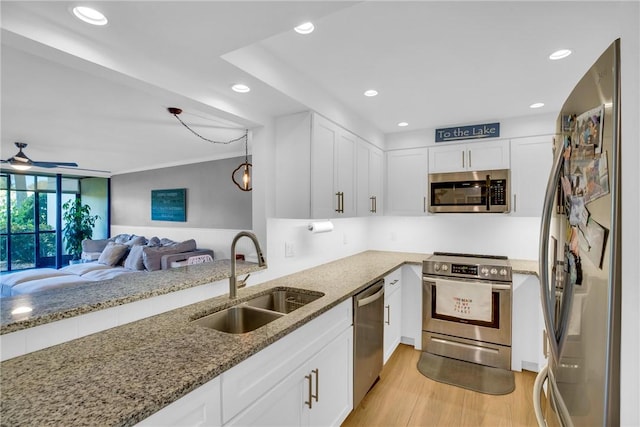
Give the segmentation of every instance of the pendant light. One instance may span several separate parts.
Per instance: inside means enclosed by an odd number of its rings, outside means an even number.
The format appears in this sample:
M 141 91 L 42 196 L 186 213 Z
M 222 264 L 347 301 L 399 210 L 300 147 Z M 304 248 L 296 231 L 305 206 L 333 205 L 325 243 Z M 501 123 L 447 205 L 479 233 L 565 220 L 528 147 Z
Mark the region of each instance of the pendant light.
M 251 172 L 252 164 L 248 162 L 248 132 L 245 132 L 244 138 L 245 140 L 245 161 L 241 164 L 233 171 L 232 175 L 232 179 L 235 184 L 243 191 L 252 191 L 251 178 Z M 237 172 L 241 170 L 242 168 L 242 175 L 241 179 L 242 183 L 240 184 L 236 179 Z
M 186 128 L 197 137 L 205 141 L 215 144 L 228 144 L 239 141 L 244 139 L 245 145 L 245 161 L 232 172 L 232 181 L 243 191 L 252 191 L 251 180 L 251 171 L 252 165 L 248 161 L 248 130 L 246 130 L 243 136 L 227 141 L 218 141 L 206 138 L 189 127 L 185 122 L 181 120 L 179 116 L 182 112 L 182 109 L 175 107 L 168 107 L 167 111 L 172 115 Z M 243 184 L 239 184 L 235 176 L 240 169 L 243 169 L 241 180 Z

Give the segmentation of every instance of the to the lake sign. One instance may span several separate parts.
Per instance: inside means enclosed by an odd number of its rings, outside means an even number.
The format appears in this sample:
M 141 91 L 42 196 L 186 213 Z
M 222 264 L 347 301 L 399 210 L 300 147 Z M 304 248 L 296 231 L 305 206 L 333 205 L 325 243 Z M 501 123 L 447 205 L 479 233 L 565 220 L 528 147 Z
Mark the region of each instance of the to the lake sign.
M 490 123 L 488 124 L 483 124 L 453 127 L 438 129 L 435 130 L 435 142 L 445 142 L 449 141 L 473 139 L 492 138 L 500 137 L 500 123 Z

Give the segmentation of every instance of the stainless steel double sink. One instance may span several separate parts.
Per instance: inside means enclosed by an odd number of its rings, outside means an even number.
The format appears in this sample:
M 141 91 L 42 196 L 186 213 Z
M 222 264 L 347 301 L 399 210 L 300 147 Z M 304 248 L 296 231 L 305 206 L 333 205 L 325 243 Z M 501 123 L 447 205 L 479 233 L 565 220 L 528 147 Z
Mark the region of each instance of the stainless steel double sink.
M 192 321 L 194 324 L 226 333 L 237 334 L 247 333 L 267 324 L 325 295 L 319 292 L 293 288 L 286 288 L 278 287 L 266 293 L 255 296 L 230 307 Z

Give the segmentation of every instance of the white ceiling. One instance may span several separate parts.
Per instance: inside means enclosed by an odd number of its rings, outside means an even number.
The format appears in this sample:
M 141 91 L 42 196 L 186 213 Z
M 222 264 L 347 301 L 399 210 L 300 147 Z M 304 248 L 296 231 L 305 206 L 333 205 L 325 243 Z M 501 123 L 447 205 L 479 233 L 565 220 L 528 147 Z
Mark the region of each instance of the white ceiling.
M 460 124 L 469 124 L 558 111 L 570 90 L 599 55 L 618 35 L 619 2 L 533 2 L 381 1 L 364 2 L 256 1 L 137 1 L 85 2 L 102 11 L 110 19 L 106 27 L 93 27 L 74 19 L 69 9 L 79 2 L 51 1 L 15 2 L 3 0 L 0 4 L 2 35 L 1 159 L 15 155 L 14 141 L 28 142 L 26 154 L 35 161 L 76 161 L 81 169 L 105 171 L 105 175 L 239 155 L 245 151 L 241 144 L 213 145 L 197 139 L 165 111 L 169 105 L 184 109 L 182 118 L 202 134 L 213 139 L 228 140 L 242 134 L 244 127 L 257 128 L 276 116 L 312 108 L 334 120 L 345 112 L 381 134 Z M 548 61 L 548 54 L 559 48 L 571 48 L 575 53 L 563 61 Z M 317 30 L 308 36 L 297 35 L 291 28 L 311 19 Z M 230 86 L 241 81 L 253 89 L 247 94 L 232 93 Z M 380 93 L 376 98 L 363 97 L 363 91 L 374 87 Z M 534 102 L 544 102 L 546 107 L 534 111 L 527 107 Z M 409 127 L 397 128 L 398 121 L 408 121 Z

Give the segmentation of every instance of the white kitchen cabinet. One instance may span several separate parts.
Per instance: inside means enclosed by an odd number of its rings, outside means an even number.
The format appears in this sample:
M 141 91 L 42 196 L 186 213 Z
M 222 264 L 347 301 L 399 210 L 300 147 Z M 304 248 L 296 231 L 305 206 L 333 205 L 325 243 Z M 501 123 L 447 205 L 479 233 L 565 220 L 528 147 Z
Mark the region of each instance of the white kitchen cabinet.
M 273 425 L 319 426 L 340 425 L 350 412 L 352 395 L 349 380 L 352 376 L 352 347 L 353 331 L 350 327 L 328 344 L 316 355 L 301 366 L 294 370 L 261 398 L 226 424 L 230 426 Z
M 386 153 L 386 187 L 385 198 L 386 202 L 385 215 L 425 215 L 427 211 L 426 200 L 428 153 L 427 148 L 415 148 L 390 151 Z
M 339 425 L 347 416 L 352 408 L 352 376 L 353 353 L 352 300 L 349 299 L 222 374 L 222 396 L 223 424 L 228 425 Z M 310 388 L 314 397 L 310 407 L 303 402 L 307 401 Z
M 439 146 L 434 146 L 429 148 L 429 173 L 437 173 L 467 171 L 482 170 L 508 169 L 510 164 L 509 149 L 509 141 L 505 140 L 500 140 L 496 141 L 468 143 L 460 144 L 450 144 Z
M 356 171 L 357 175 L 356 204 L 356 212 L 357 216 L 372 216 L 381 215 L 383 210 L 383 200 L 382 196 L 383 182 L 383 152 L 378 148 L 359 138 L 358 137 Z
M 527 370 L 537 372 L 547 363 L 543 348 L 543 339 L 544 323 L 540 300 L 539 281 L 538 277 L 532 274 L 513 274 L 512 308 L 512 354 L 511 369 L 515 371 Z
M 401 332 L 401 341 L 403 344 L 412 345 L 415 349 L 422 350 L 422 265 L 409 264 L 402 267 L 402 306 L 401 315 L 402 319 Z
M 141 426 L 151 426 L 155 427 L 164 426 L 221 426 L 222 415 L 220 393 L 220 377 L 217 377 L 183 397 L 163 408 L 159 411 L 136 425 Z
M 394 271 L 385 277 L 384 314 L 384 334 L 383 363 L 386 363 L 400 343 L 401 339 L 402 311 L 402 283 L 401 278 L 403 269 L 399 268 Z
M 511 185 L 512 195 L 511 216 L 535 216 L 539 217 L 542 213 L 542 207 L 547 183 L 553 160 L 552 149 L 552 139 L 550 136 L 534 137 L 511 140 Z
M 357 139 L 355 135 L 318 114 L 309 111 L 292 115 L 276 118 L 276 216 L 287 218 L 328 218 L 356 216 L 356 153 Z

